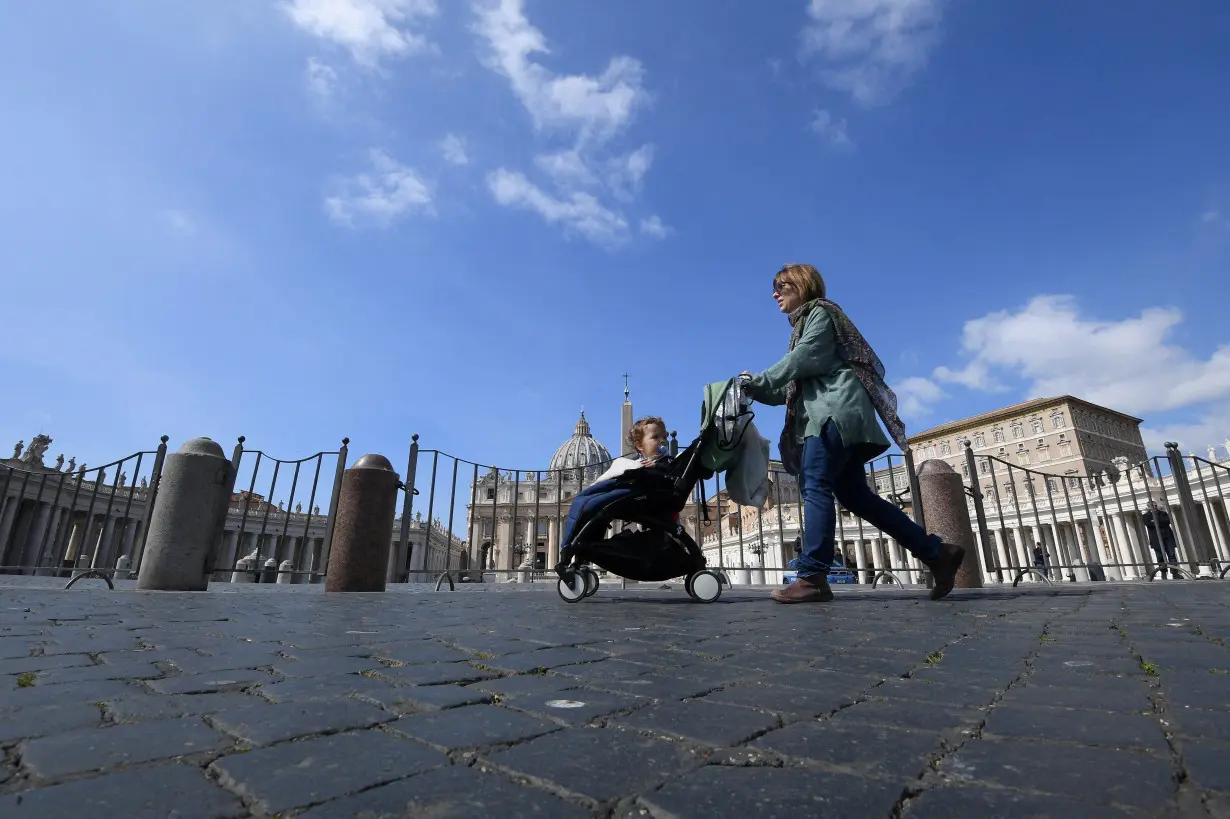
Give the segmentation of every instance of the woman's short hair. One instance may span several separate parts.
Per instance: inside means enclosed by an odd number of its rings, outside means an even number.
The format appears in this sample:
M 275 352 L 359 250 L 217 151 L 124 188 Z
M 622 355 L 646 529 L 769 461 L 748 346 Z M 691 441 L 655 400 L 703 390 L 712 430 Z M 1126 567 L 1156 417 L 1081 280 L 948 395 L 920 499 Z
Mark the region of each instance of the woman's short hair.
M 645 433 L 647 427 L 657 425 L 665 435 L 666 427 L 664 420 L 660 417 L 654 416 L 647 416 L 639 419 L 633 424 L 629 433 L 629 443 L 634 450 L 639 450 L 639 447 L 643 440 Z
M 793 263 L 784 265 L 774 276 L 773 285 L 775 290 L 779 289 L 782 283 L 787 283 L 800 294 L 804 302 L 817 298 L 826 298 L 826 286 L 823 278 L 814 266 L 807 264 Z

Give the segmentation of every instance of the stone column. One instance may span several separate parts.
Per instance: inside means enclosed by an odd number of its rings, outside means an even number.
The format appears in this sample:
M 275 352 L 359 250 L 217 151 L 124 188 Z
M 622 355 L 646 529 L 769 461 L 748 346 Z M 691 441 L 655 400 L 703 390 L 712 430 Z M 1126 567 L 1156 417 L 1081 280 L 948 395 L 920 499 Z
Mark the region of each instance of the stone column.
M 997 527 L 991 530 L 992 536 L 995 542 L 997 559 L 999 564 L 1000 573 L 1002 574 L 1002 582 L 1011 583 L 1014 578 L 1014 573 L 1008 555 L 1008 551 L 1003 530 Z
M 849 556 L 847 549 L 851 549 L 854 553 L 854 561 L 857 572 L 858 583 L 868 583 L 870 578 L 867 566 L 867 558 L 864 550 L 858 541 L 849 542 L 849 547 L 842 549 Z M 787 549 L 790 552 L 786 562 L 783 567 L 794 557 L 791 544 L 787 540 Z
M 35 574 L 37 570 L 37 562 L 44 535 L 50 522 L 51 508 L 50 503 L 40 503 L 37 507 L 32 525 L 22 553 L 20 559 L 20 565 L 32 567 L 21 571 L 25 574 Z
M 326 592 L 345 592 L 385 591 L 385 577 L 396 509 L 399 477 L 388 460 L 382 455 L 366 454 L 343 473 L 326 578 Z
M 559 560 L 560 539 L 561 535 L 560 522 L 555 516 L 549 517 L 548 530 L 548 552 L 547 565 L 548 571 L 553 571 Z
M 1199 505 L 1202 507 L 1211 537 L 1214 555 L 1220 559 L 1225 550 L 1225 546 L 1210 499 L 1206 497 L 1205 501 Z
M 970 553 L 978 551 L 966 504 L 962 477 L 946 461 L 932 459 L 925 462 L 918 471 L 919 498 L 928 530 L 937 535 L 945 542 L 965 548 L 966 554 L 958 570 L 954 586 L 958 588 L 981 588 L 983 584 L 978 562 Z
M 506 572 L 510 572 L 513 568 L 514 557 L 513 550 L 515 545 L 512 535 L 512 524 L 510 518 L 501 517 L 495 528 L 497 535 L 493 540 L 493 549 L 499 549 L 500 554 L 496 568 L 502 569 Z M 503 579 L 508 579 L 510 575 L 506 573 L 499 575 Z
M 3 511 L 0 515 L 0 560 L 3 560 L 16 515 L 23 499 L 19 496 L 10 496 L 4 507 Z
M 40 569 L 58 565 L 57 542 L 60 538 L 60 531 L 64 521 L 64 517 L 68 510 L 61 506 L 56 506 L 53 512 L 49 528 L 49 534 L 47 538 L 47 546 L 42 558 Z M 45 570 L 42 574 L 48 574 Z
M 132 523 L 132 537 L 130 553 L 130 565 L 134 571 L 138 569 L 142 560 L 144 546 L 142 536 L 145 526 L 145 522 L 140 519 L 135 519 Z
M 1131 552 L 1127 531 L 1122 516 L 1117 513 L 1111 513 L 1111 525 L 1113 529 L 1115 539 L 1119 547 L 1118 561 L 1126 564 L 1135 562 Z M 1122 579 L 1135 579 L 1138 575 L 1135 566 L 1126 566 L 1118 570 Z
M 146 552 L 139 568 L 137 588 L 141 590 L 193 591 L 206 589 L 218 545 L 225 525 L 234 478 L 234 469 L 219 444 L 206 438 L 198 438 L 186 442 L 177 452 L 166 456 L 156 506 L 151 510 Z
M 109 544 L 114 530 L 115 520 L 114 516 L 106 515 L 103 522 L 102 530 L 94 547 L 91 563 L 91 568 L 110 568 L 111 564 L 108 559 Z

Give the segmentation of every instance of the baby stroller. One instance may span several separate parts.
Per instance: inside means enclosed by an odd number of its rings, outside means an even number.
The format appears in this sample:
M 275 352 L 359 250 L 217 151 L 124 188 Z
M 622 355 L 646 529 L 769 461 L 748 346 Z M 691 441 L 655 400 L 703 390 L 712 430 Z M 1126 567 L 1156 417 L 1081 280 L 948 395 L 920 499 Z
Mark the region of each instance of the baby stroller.
M 720 597 L 723 583 L 730 583 L 720 572 L 709 568 L 699 546 L 679 522 L 679 514 L 691 499 L 698 483 L 725 469 L 733 459 L 747 425 L 754 416 L 740 378 L 707 385 L 700 433 L 686 449 L 649 467 L 631 470 L 611 480 L 612 489 L 632 489 L 580 519 L 569 542 L 562 544 L 557 571 L 559 596 L 568 602 L 578 602 L 598 591 L 598 575 L 588 563 L 625 578 L 645 582 L 659 582 L 683 576 L 687 593 L 698 602 L 714 602 Z M 639 531 L 625 529 L 606 539 L 607 528 L 615 521 L 641 526 Z M 700 501 L 704 519 L 708 520 L 703 497 Z

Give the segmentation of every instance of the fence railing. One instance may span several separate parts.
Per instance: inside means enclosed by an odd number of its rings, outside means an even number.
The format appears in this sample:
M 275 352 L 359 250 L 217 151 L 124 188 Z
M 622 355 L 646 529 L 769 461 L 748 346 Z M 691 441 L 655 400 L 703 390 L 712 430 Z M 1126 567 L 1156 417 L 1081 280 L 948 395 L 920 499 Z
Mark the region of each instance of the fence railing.
M 260 450 L 244 448 L 245 438 L 240 436 L 232 456 L 236 488 L 247 487 L 233 492 L 225 529 L 215 551 L 212 579 L 265 582 L 319 582 L 327 566 L 339 498 L 342 473 L 346 467 L 349 439 L 344 437 L 338 450 L 323 450 L 299 459 L 280 459 Z M 327 512 L 321 516 L 317 499 L 328 496 Z M 302 512 L 302 500 L 306 495 L 307 511 Z M 262 482 L 262 475 L 267 475 L 267 484 Z
M 121 555 L 137 562 L 144 548 L 150 511 L 156 502 L 168 438 L 163 436 L 156 450 L 142 451 L 91 469 L 84 465 L 71 472 L 34 463 L 0 464 L 0 573 L 67 576 L 81 570 L 113 571 Z
M 994 456 L 975 454 L 967 443 L 964 453 L 968 513 L 977 543 L 973 556 L 986 583 L 1155 579 L 1161 577 L 1225 576 L 1230 562 L 1230 464 L 1181 453 L 1169 443 L 1165 454 L 1132 464 L 1123 461 L 1093 475 L 1057 474 Z M 610 466 L 611 461 L 569 464 L 554 470 L 512 469 L 467 460 L 436 449 L 421 449 L 416 434 L 410 446 L 401 514 L 395 523 L 387 574 L 389 582 L 520 580 L 552 581 L 572 500 Z M 67 576 L 87 570 L 125 576 L 139 571 L 150 514 L 155 505 L 168 442 L 165 435 L 156 450 L 138 452 L 103 466 L 69 472 L 34 465 L 0 465 L 0 572 Z M 245 446 L 241 436 L 231 457 L 236 479 L 224 531 L 214 551 L 213 581 L 320 582 L 326 571 L 349 442 L 299 459 L 282 459 Z M 730 583 L 782 583 L 804 529 L 803 502 L 796 479 L 775 463 L 770 466 L 767 498 L 759 507 L 732 500 L 721 474 L 697 483 L 679 521 Z M 926 568 L 895 539 L 850 512 L 837 500 L 835 582 L 921 584 L 929 582 Z M 913 462 L 908 454 L 880 456 L 865 467 L 868 486 L 920 523 L 924 523 Z M 680 447 L 671 433 L 672 453 Z

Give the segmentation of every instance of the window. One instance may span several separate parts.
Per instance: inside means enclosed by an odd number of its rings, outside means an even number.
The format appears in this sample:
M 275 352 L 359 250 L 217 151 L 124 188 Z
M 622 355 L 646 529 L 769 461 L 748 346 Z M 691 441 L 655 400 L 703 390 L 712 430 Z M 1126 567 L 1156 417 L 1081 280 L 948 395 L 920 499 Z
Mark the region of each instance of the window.
M 978 462 L 978 470 L 979 474 L 987 474 L 989 471 L 988 461 L 984 459 Z
M 1044 431 L 1044 425 L 1041 419 L 1034 418 L 1031 422 L 1031 426 L 1033 434 L 1042 434 Z
M 968 464 L 962 464 L 962 473 L 965 478 L 969 478 L 969 473 Z
M 486 499 L 491 500 L 495 500 L 495 492 L 494 488 L 486 488 Z
M 934 444 L 928 444 L 925 449 L 925 454 L 927 458 L 934 458 L 936 455 L 936 448 Z
M 981 432 L 977 432 L 974 437 L 975 446 L 980 447 L 986 447 L 985 434 Z
M 1058 486 L 1056 480 L 1053 478 L 1049 477 L 1045 479 L 1047 487 L 1050 492 L 1058 492 Z
M 1059 441 L 1059 452 L 1061 457 L 1071 457 L 1072 453 L 1070 443 L 1066 441 Z
M 1055 429 L 1061 429 L 1065 427 L 1065 420 L 1062 413 L 1056 413 L 1051 416 L 1052 426 Z
M 1030 461 L 1029 455 L 1027 451 L 1022 450 L 1017 452 L 1017 460 L 1019 465 L 1028 465 Z
M 1043 444 L 1038 447 L 1037 453 L 1040 462 L 1045 462 L 1050 460 L 1049 447 Z
M 941 442 L 940 450 L 940 454 L 944 456 L 951 455 L 951 444 L 947 441 Z
M 1022 439 L 1024 436 L 1023 426 L 1019 423 L 1014 423 L 1012 426 L 1012 433 L 1013 439 Z
M 995 443 L 1002 443 L 1006 440 L 1002 429 L 997 428 L 993 430 L 993 439 Z
M 1069 488 L 1078 489 L 1080 488 L 1080 481 L 1079 477 L 1073 476 L 1069 476 L 1067 479 L 1067 483 Z

